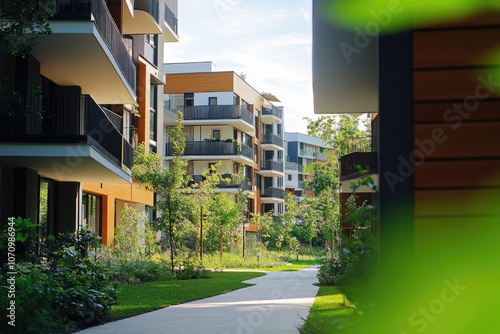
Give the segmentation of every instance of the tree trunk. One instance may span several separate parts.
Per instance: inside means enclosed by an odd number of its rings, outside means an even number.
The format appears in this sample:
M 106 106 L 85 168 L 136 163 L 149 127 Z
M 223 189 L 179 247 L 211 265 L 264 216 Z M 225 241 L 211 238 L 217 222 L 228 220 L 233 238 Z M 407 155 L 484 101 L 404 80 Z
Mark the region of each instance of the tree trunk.
M 174 245 L 173 230 L 173 226 L 171 214 L 171 199 L 170 195 L 167 195 L 168 205 L 168 209 L 169 229 L 170 249 L 171 269 L 172 272 L 174 272 Z
M 220 259 L 222 259 L 223 251 L 223 232 L 221 228 L 220 230 L 219 251 L 220 255 Z

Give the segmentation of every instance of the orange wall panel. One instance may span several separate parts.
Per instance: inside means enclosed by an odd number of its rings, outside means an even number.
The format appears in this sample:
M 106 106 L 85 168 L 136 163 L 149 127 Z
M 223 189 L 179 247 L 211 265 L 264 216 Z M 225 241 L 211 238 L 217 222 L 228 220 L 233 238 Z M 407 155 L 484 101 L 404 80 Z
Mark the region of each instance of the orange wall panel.
M 190 92 L 194 93 L 197 92 L 230 92 L 234 90 L 233 79 L 233 72 L 210 72 L 208 73 L 197 73 L 175 74 L 168 74 L 166 77 L 166 83 L 164 87 L 164 93 L 171 94 L 178 94 Z

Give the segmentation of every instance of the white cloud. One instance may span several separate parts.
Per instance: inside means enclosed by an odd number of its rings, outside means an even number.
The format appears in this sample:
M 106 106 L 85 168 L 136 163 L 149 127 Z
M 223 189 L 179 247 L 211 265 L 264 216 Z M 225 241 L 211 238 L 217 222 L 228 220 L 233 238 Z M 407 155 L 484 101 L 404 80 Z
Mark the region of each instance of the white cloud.
M 275 2 L 268 2 L 261 0 L 183 0 L 179 5 L 180 42 L 166 44 L 165 55 L 165 62 L 203 61 L 211 59 L 217 66 L 217 70 L 228 70 L 246 73 L 248 82 L 257 90 L 272 92 L 281 100 L 285 108 L 285 131 L 306 132 L 306 122 L 302 121 L 303 116 L 313 117 L 311 70 L 312 29 L 307 10 L 311 5 L 310 0 L 290 0 Z

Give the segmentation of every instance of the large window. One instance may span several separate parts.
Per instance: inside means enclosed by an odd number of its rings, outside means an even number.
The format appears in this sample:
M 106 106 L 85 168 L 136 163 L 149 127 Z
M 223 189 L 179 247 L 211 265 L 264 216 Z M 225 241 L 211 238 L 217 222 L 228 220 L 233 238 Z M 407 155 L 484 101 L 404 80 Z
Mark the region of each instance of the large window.
M 88 229 L 93 233 L 97 235 L 101 235 L 101 197 L 92 194 L 84 193 L 82 200 L 82 226 L 84 229 Z

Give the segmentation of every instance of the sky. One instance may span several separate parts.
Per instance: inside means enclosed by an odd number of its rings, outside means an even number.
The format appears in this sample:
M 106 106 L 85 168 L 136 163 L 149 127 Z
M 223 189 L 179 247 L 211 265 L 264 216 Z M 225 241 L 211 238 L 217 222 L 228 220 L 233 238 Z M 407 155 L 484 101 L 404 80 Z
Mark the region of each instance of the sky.
M 164 61 L 168 63 L 185 62 L 212 61 L 216 66 L 216 71 L 232 71 L 245 74 L 247 82 L 259 92 L 270 92 L 280 99 L 285 109 L 285 131 L 307 133 L 307 123 L 303 117 L 315 118 L 313 108 L 312 77 L 311 59 L 312 55 L 312 0 L 276 0 L 272 1 L 254 0 L 180 0 L 179 5 L 179 43 L 166 43 Z

